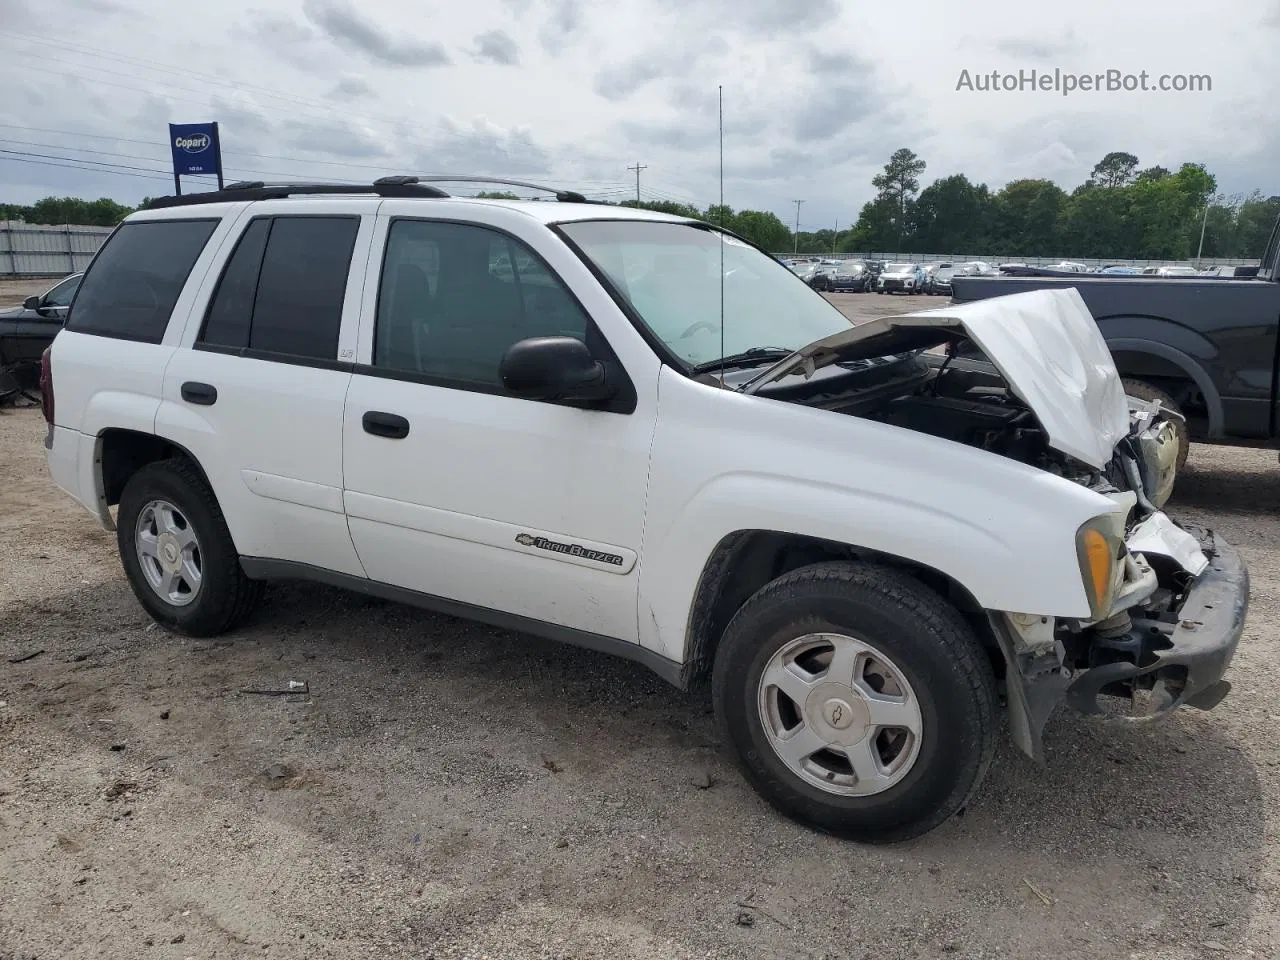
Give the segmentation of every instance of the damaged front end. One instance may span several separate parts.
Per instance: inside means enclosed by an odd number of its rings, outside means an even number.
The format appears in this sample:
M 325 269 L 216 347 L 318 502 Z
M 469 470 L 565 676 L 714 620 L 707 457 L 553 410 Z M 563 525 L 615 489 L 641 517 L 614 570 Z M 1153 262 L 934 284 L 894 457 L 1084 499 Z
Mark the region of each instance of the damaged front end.
M 939 437 L 1018 461 L 1083 486 L 1114 503 L 1114 509 L 1091 520 L 1077 532 L 1077 551 L 1091 615 L 1080 619 L 989 610 L 986 616 L 1007 664 L 1005 682 L 1012 738 L 1028 755 L 1042 759 L 1041 732 L 1050 713 L 1062 702 L 1085 714 L 1114 714 L 1104 705 L 1129 700 L 1128 720 L 1156 721 L 1182 705 L 1213 709 L 1231 687 L 1223 678 L 1243 631 L 1249 592 L 1248 572 L 1236 551 L 1212 531 L 1180 526 L 1161 512 L 1174 490 L 1178 458 L 1177 413 L 1126 394 L 1098 328 L 1075 290 L 1033 292 L 876 320 L 809 345 L 739 387 L 746 392 L 821 408 Z

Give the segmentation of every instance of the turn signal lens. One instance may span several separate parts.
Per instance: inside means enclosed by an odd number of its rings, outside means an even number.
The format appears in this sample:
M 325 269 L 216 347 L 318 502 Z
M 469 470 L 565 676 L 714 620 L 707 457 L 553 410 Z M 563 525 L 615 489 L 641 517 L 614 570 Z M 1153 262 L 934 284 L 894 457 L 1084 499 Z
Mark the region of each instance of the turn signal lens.
M 1092 584 L 1094 599 L 1100 599 L 1106 596 L 1110 586 L 1112 566 L 1112 560 L 1109 546 L 1102 534 L 1095 530 L 1086 530 L 1084 538 L 1084 543 Z

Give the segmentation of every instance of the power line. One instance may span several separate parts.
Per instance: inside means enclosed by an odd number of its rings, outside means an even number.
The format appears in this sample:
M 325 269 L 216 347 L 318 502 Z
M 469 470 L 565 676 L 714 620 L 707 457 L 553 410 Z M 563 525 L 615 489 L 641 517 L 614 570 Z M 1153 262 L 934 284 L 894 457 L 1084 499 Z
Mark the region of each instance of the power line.
M 643 165 L 638 162 L 633 166 L 625 168 L 635 172 L 636 188 L 636 201 L 638 204 L 641 200 L 640 185 L 640 171 L 647 169 L 647 165 Z

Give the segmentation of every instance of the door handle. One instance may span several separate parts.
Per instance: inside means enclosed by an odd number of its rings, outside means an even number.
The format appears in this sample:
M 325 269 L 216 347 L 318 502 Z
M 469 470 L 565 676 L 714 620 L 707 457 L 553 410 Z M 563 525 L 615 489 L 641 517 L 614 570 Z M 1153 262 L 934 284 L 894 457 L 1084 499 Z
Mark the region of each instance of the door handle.
M 408 435 L 410 427 L 409 421 L 404 417 L 389 413 L 377 411 L 368 411 L 363 415 L 362 422 L 364 431 L 372 435 L 395 439 L 402 439 Z
M 182 383 L 181 392 L 182 399 L 193 404 L 206 405 L 213 405 L 217 399 L 217 388 L 211 385 L 199 382 L 190 381 Z

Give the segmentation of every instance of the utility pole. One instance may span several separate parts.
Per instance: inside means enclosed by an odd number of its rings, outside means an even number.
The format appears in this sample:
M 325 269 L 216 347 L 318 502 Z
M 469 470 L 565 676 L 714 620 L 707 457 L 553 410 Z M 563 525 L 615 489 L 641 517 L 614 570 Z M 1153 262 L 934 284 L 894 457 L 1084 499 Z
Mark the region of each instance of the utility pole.
M 838 238 L 838 219 L 834 224 L 832 248 L 832 254 L 835 256 Z
M 647 169 L 647 165 L 643 165 L 638 162 L 635 165 L 627 168 L 630 171 L 634 171 L 636 176 L 636 202 L 639 203 L 641 199 L 640 190 L 640 173 L 643 169 Z
M 794 241 L 793 253 L 798 253 L 798 239 L 799 227 L 800 207 L 804 200 L 794 200 L 796 207 L 795 230 L 793 235 Z

